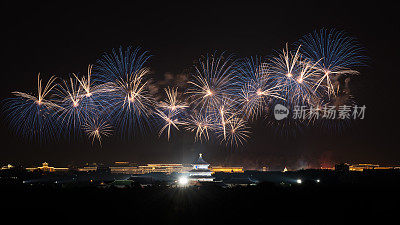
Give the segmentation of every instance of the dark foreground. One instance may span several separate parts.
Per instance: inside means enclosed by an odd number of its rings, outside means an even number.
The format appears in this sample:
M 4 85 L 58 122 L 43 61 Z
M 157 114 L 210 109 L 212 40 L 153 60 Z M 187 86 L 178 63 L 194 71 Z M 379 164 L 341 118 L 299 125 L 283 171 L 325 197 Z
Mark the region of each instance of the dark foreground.
M 82 224 L 89 222 L 94 224 L 100 222 L 116 223 L 122 220 L 131 224 L 159 223 L 164 224 L 228 224 L 241 222 L 242 224 L 371 224 L 374 218 L 378 220 L 377 224 L 386 224 L 392 219 L 399 213 L 399 185 L 392 182 L 388 184 L 323 184 L 282 185 L 265 182 L 254 186 L 223 188 L 216 186 L 209 186 L 181 188 L 158 185 L 143 187 L 136 185 L 130 188 L 114 188 L 100 189 L 96 187 L 77 187 L 63 188 L 55 186 L 29 186 L 23 185 L 5 186 L 1 187 L 1 208 L 2 219 L 10 216 L 13 220 L 46 221 L 56 224 L 66 221 Z
M 2 214 L 7 215 L 13 215 L 20 219 L 37 220 L 46 220 L 55 215 L 62 221 L 99 222 L 110 218 L 115 221 L 126 221 L 146 223 L 162 222 L 162 224 L 212 224 L 216 223 L 225 224 L 242 221 L 246 224 L 265 224 L 271 222 L 279 224 L 360 224 L 377 219 L 380 224 L 385 224 L 399 212 L 399 187 L 351 185 L 325 186 L 306 185 L 302 186 L 282 187 L 268 183 L 262 183 L 256 186 L 228 188 L 210 187 L 171 188 L 160 186 L 144 187 L 146 188 L 135 187 L 127 189 L 119 189 L 115 188 L 103 189 L 88 187 L 64 189 L 49 187 L 25 187 L 1 188 Z

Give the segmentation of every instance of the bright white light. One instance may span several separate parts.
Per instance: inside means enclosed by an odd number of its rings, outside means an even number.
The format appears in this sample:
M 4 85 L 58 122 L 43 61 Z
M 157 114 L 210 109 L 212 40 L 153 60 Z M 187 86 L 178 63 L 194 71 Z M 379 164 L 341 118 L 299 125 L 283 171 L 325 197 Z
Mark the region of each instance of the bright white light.
M 188 183 L 188 178 L 186 177 L 180 177 L 178 181 L 180 185 L 184 186 L 185 185 Z
M 317 179 L 316 182 L 319 183 L 320 181 L 320 179 Z
M 300 183 L 301 185 L 302 181 L 301 179 L 297 179 L 296 181 L 299 185 Z

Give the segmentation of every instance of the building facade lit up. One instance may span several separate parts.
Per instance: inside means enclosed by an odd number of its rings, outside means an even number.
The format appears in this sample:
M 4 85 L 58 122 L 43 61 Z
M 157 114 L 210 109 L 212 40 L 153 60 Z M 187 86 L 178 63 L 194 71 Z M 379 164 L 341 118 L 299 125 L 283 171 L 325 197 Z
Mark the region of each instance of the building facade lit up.
M 353 164 L 355 165 L 350 165 L 349 168 L 350 171 L 356 171 L 373 170 L 382 170 L 395 169 L 399 169 L 399 167 L 386 166 L 381 166 L 377 164 Z
M 212 173 L 220 172 L 227 173 L 244 173 L 244 171 L 243 167 L 230 167 L 216 166 L 212 166 L 210 170 L 212 171 Z
M 26 168 L 26 170 L 31 171 L 31 172 L 41 170 L 39 171 L 48 172 L 65 172 L 69 170 L 69 168 L 62 168 L 50 167 L 48 163 L 47 162 L 43 162 L 41 167 Z
M 178 173 L 182 172 L 183 168 L 183 164 L 149 164 L 141 166 L 132 166 L 127 162 L 117 162 L 116 161 L 115 166 L 109 166 L 111 173 L 122 174 L 137 174 L 158 173 L 163 173 L 170 174 L 174 172 Z M 98 167 L 97 165 L 90 165 L 79 169 L 77 170 L 84 172 L 92 172 L 97 171 Z
M 192 170 L 189 171 L 189 180 L 191 183 L 202 182 L 209 182 L 214 180 L 214 177 L 210 176 L 212 175 L 212 171 L 208 168 L 210 164 L 205 161 L 202 157 L 202 155 L 200 152 L 199 157 L 196 161 L 192 163 Z

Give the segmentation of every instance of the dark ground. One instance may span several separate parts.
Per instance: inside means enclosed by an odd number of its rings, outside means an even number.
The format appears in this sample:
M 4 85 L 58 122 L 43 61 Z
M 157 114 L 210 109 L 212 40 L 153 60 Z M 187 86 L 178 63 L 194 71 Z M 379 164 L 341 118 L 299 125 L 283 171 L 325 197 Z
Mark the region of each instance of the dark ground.
M 56 223 L 60 221 L 83 222 L 97 223 L 112 220 L 112 222 L 123 221 L 133 224 L 157 223 L 168 224 L 235 224 L 243 220 L 242 224 L 369 224 L 376 220 L 378 224 L 386 224 L 394 218 L 398 210 L 400 180 L 398 171 L 381 173 L 371 172 L 340 174 L 329 172 L 322 177 L 320 183 L 313 182 L 311 174 L 317 174 L 318 172 L 301 171 L 290 174 L 286 178 L 302 176 L 303 184 L 287 183 L 283 185 L 278 182 L 271 182 L 261 178 L 273 177 L 273 174 L 263 173 L 253 173 L 252 176 L 262 180 L 258 185 L 241 187 L 227 188 L 211 185 L 207 186 L 180 188 L 167 187 L 165 183 L 159 182 L 147 187 L 141 187 L 138 183 L 128 188 L 121 189 L 113 187 L 101 189 L 93 185 L 74 185 L 36 184 L 32 185 L 20 184 L 7 184 L 3 183 L 0 190 L 2 206 L 1 212 L 6 216 L 15 215 L 17 219 L 42 220 L 52 221 Z M 49 220 L 50 216 L 56 216 L 59 221 Z

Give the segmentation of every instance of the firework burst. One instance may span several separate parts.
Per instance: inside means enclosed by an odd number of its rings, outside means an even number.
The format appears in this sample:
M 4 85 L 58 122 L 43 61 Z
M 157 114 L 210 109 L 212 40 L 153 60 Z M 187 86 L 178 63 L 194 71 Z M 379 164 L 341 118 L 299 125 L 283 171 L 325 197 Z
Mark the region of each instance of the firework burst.
M 163 123 L 162 127 L 159 132 L 159 137 L 161 136 L 164 131 L 166 131 L 168 140 L 170 140 L 171 132 L 171 128 L 174 127 L 178 130 L 179 130 L 178 125 L 182 125 L 185 123 L 183 122 L 178 120 L 177 115 L 179 114 L 178 111 L 170 111 L 167 113 L 162 112 L 164 111 L 156 110 L 156 115 L 160 117 L 162 119 Z
M 301 46 L 299 46 L 295 52 L 290 52 L 287 44 L 285 49 L 283 49 L 281 53 L 274 57 L 270 59 L 271 74 L 277 85 L 281 85 L 282 95 L 290 104 L 296 105 L 300 105 L 307 104 L 316 94 L 313 89 L 313 85 L 314 85 L 317 77 L 316 73 L 315 64 L 300 54 L 300 50 Z
M 146 52 L 141 52 L 141 48 L 135 48 L 133 51 L 131 47 L 128 47 L 124 50 L 121 46 L 117 52 L 114 48 L 111 53 L 104 53 L 101 58 L 97 60 L 97 64 L 94 68 L 96 72 L 95 74 L 97 79 L 102 82 L 113 82 L 118 79 L 124 79 L 128 76 L 130 76 L 137 73 L 144 68 L 144 65 L 151 56 Z
M 250 132 L 248 129 L 246 121 L 240 118 L 236 117 L 230 117 L 226 122 L 226 123 L 225 127 L 220 126 L 219 130 L 217 131 L 218 135 L 221 140 L 221 142 L 231 146 L 234 147 L 238 147 L 239 145 L 243 145 L 246 140 L 250 137 Z
M 358 71 L 354 70 L 355 67 L 359 67 L 365 65 L 366 58 L 363 54 L 363 50 L 357 40 L 351 37 L 347 36 L 345 32 L 341 31 L 321 29 L 321 30 L 305 35 L 298 41 L 302 46 L 301 52 L 307 57 L 315 62 L 320 76 L 319 80 L 315 84 L 315 90 L 321 87 L 325 87 L 328 94 L 336 96 L 337 90 L 337 86 L 333 85 L 338 78 L 344 75 L 351 75 L 358 74 Z
M 182 111 L 189 107 L 187 103 L 178 99 L 178 88 L 171 88 L 169 87 L 164 89 L 167 97 L 166 100 L 162 101 L 158 104 L 158 107 L 171 112 L 178 111 Z
M 88 118 L 90 119 L 86 120 L 82 127 L 84 131 L 88 136 L 90 140 L 91 138 L 92 146 L 96 140 L 98 141 L 100 146 L 102 145 L 102 139 L 103 137 L 107 137 L 111 135 L 113 130 L 111 125 L 105 121 L 101 119 L 97 118 Z
M 274 99 L 286 100 L 280 96 L 282 86 L 273 82 L 269 73 L 267 63 L 262 62 L 261 58 L 255 57 L 257 58 L 248 58 L 244 60 L 238 64 L 238 73 L 242 75 L 239 77 L 241 78 L 240 89 L 238 96 L 238 102 L 241 109 L 245 118 L 251 120 L 255 119 L 262 114 L 265 109 Z
M 200 140 L 201 143 L 203 140 L 209 140 L 210 137 L 209 132 L 213 130 L 214 122 L 212 120 L 210 115 L 201 114 L 196 112 L 190 115 L 190 116 L 185 124 L 185 129 L 195 134 L 195 142 L 199 140 Z
M 15 96 L 6 102 L 6 112 L 8 117 L 9 123 L 16 133 L 32 141 L 42 142 L 48 139 L 56 138 L 58 129 L 54 122 L 55 118 L 53 112 L 59 109 L 59 106 L 49 99 L 49 95 L 52 93 L 55 86 L 56 77 L 52 76 L 44 87 L 39 73 L 37 80 L 37 95 L 33 95 L 17 91 L 11 93 Z
M 102 138 L 110 135 L 112 131 L 111 126 L 120 132 L 122 137 L 128 137 L 138 132 L 142 133 L 152 127 L 153 122 L 160 122 L 159 136 L 165 134 L 170 141 L 172 130 L 179 130 L 182 126 L 187 131 L 194 133 L 194 141 L 207 141 L 215 137 L 228 146 L 236 147 L 243 144 L 251 135 L 246 121 L 254 122 L 264 115 L 268 123 L 275 129 L 283 129 L 283 133 L 301 130 L 312 127 L 330 130 L 348 126 L 350 120 L 321 120 L 327 108 L 343 108 L 347 105 L 354 106 L 354 100 L 350 92 L 349 83 L 351 76 L 358 74 L 357 67 L 365 65 L 366 59 L 358 42 L 343 32 L 323 29 L 304 36 L 296 43 L 295 51 L 289 49 L 289 45 L 269 58 L 253 57 L 242 59 L 234 59 L 233 55 L 221 54 L 210 54 L 200 58 L 194 66 L 190 81 L 184 80 L 185 85 L 179 83 L 180 93 L 176 87 L 165 87 L 165 99 L 156 102 L 159 96 L 157 83 L 152 84 L 156 89 L 149 85 L 149 77 L 150 69 L 144 66 L 151 55 L 139 49 L 122 48 L 103 54 L 93 67 L 89 65 L 87 75 L 80 78 L 75 74 L 59 85 L 55 85 L 55 78 L 51 77 L 46 85 L 42 87 L 42 81 L 38 75 L 38 94 L 34 95 L 21 92 L 13 92 L 14 96 L 6 101 L 7 117 L 12 128 L 19 134 L 33 140 L 41 140 L 58 136 L 62 130 L 64 136 L 76 136 L 85 132 L 93 144 L 96 140 L 101 144 Z M 302 107 L 309 109 L 298 118 L 290 117 L 280 120 L 272 120 L 273 109 L 276 104 L 283 104 L 290 113 Z
M 124 53 L 121 48 L 118 55 L 114 50 L 112 56 L 105 54 L 99 62 L 99 66 L 97 67 L 99 79 L 100 78 L 108 81 L 101 85 L 101 89 L 107 102 L 104 112 L 107 116 L 115 125 L 121 129 L 122 136 L 129 136 L 130 133 L 138 129 L 143 130 L 148 124 L 148 119 L 152 112 L 154 101 L 148 90 L 148 81 L 146 80 L 146 76 L 149 72 L 149 68 L 142 68 L 148 57 L 146 52 L 139 54 L 139 49 L 137 49 L 132 53 L 129 48 Z
M 195 66 L 194 80 L 189 81 L 190 87 L 187 92 L 189 95 L 193 105 L 201 111 L 206 110 L 206 111 L 213 110 L 224 102 L 232 100 L 235 94 L 236 76 L 234 66 L 235 61 L 232 55 L 225 57 L 223 53 L 219 56 L 215 55 L 209 55 L 199 60 L 199 64 Z
M 77 79 L 71 77 L 68 81 L 63 81 L 63 85 L 60 85 L 55 95 L 57 98 L 58 105 L 61 106 L 57 112 L 58 118 L 61 125 L 64 136 L 67 137 L 71 136 L 75 138 L 80 133 L 82 124 L 91 114 L 90 110 L 81 104 L 81 85 L 79 84 Z

